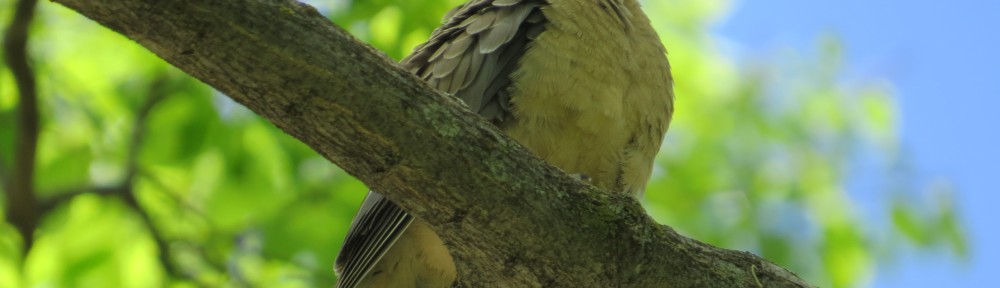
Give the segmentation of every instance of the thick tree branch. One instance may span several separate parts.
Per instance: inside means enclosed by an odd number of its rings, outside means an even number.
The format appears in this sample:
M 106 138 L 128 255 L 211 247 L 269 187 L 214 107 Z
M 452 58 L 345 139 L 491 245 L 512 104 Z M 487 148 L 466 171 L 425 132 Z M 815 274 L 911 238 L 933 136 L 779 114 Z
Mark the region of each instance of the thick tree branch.
M 34 181 L 35 161 L 40 122 L 39 118 L 37 89 L 34 73 L 29 64 L 27 49 L 28 30 L 34 15 L 37 0 L 22 0 L 17 3 L 14 16 L 5 34 L 3 46 L 4 50 L 4 58 L 15 79 L 19 94 L 19 101 L 16 111 L 16 124 L 13 166 L 10 178 L 7 182 L 6 216 L 18 230 L 24 239 L 24 248 L 23 253 L 27 253 L 32 245 L 39 216 L 34 189 Z
M 413 76 L 397 68 L 388 59 L 335 26 L 309 6 L 282 0 L 105 0 L 55 0 L 135 40 L 179 68 L 223 92 L 269 120 L 434 227 L 448 243 L 459 266 L 460 282 L 470 287 L 554 287 L 575 286 L 610 287 L 809 287 L 788 271 L 751 254 L 716 248 L 684 237 L 652 221 L 634 199 L 623 195 L 610 195 L 577 181 L 538 159 L 452 98 L 433 91 Z

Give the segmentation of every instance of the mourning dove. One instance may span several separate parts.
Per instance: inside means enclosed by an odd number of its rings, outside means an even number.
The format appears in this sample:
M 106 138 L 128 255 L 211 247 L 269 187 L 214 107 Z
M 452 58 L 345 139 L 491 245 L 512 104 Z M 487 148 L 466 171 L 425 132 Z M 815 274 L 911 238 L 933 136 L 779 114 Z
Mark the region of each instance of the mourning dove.
M 444 24 L 433 32 L 430 39 L 400 63 L 433 87 L 462 99 L 468 107 L 490 121 L 529 150 L 567 173 L 586 175 L 591 184 L 610 192 L 637 195 L 643 191 L 673 112 L 672 80 L 664 47 L 636 0 L 471 0 L 448 13 Z M 339 280 L 336 287 L 449 287 L 456 279 L 456 268 L 446 246 L 426 222 L 414 218 L 373 190 L 366 198 L 352 224 L 336 263 Z

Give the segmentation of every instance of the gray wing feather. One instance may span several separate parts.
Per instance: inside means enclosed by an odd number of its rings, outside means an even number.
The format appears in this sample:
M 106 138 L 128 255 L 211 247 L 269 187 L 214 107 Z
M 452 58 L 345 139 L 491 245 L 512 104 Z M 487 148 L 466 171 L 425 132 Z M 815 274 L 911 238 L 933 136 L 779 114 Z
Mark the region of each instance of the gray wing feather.
M 431 86 L 460 98 L 473 110 L 494 123 L 498 124 L 510 117 L 511 108 L 508 89 L 511 83 L 509 76 L 514 70 L 528 43 L 543 30 L 546 21 L 539 8 L 546 4 L 548 0 L 473 0 L 450 11 L 445 24 L 434 31 L 429 41 L 417 47 L 411 55 L 400 62 L 403 67 L 422 78 Z M 339 277 L 337 287 L 354 287 L 365 277 L 414 219 L 376 191 L 370 191 L 351 225 L 340 253 L 336 261 L 336 267 Z
M 461 99 L 473 110 L 494 123 L 499 123 L 510 117 L 510 105 L 507 90 L 511 84 L 509 76 L 517 66 L 517 62 L 531 40 L 543 30 L 546 20 L 540 8 L 548 3 L 544 0 L 479 0 L 467 3 L 449 13 L 454 16 L 435 31 L 429 41 L 417 47 L 413 53 L 401 62 L 402 66 L 420 77 L 439 90 L 452 94 Z
M 400 209 L 394 204 L 375 191 L 370 191 L 352 222 L 341 251 L 336 260 L 336 268 L 339 277 L 337 287 L 355 287 L 375 265 L 385 252 L 412 221 L 412 217 Z

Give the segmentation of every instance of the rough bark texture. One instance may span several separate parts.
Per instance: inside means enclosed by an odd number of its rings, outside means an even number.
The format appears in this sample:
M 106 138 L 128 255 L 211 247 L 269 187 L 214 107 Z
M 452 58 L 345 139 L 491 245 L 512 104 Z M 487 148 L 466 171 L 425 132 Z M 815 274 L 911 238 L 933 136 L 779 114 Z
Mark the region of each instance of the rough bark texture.
M 790 272 L 752 254 L 716 248 L 684 237 L 650 219 L 636 200 L 625 196 L 611 195 L 579 182 L 539 160 L 453 99 L 433 91 L 417 79 L 396 67 L 390 60 L 337 27 L 307 5 L 283 0 L 55 0 L 134 40 L 182 70 L 220 90 L 300 140 L 415 215 L 428 221 L 447 242 L 458 264 L 461 285 L 477 287 L 810 287 Z

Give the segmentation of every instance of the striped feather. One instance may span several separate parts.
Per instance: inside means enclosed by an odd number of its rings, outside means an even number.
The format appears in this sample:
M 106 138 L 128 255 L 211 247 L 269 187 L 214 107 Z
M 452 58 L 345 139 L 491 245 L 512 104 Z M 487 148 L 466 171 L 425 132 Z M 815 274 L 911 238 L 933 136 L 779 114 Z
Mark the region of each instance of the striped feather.
M 507 89 L 511 84 L 510 75 L 514 70 L 529 41 L 543 31 L 546 21 L 539 8 L 547 4 L 547 0 L 473 0 L 448 12 L 445 24 L 434 31 L 429 41 L 417 47 L 413 53 L 400 63 L 404 68 L 425 80 L 431 86 L 444 92 L 450 93 L 461 99 L 474 111 L 497 124 L 508 119 L 512 109 Z M 336 262 L 336 269 L 339 276 L 337 288 L 355 287 L 366 276 L 414 219 L 376 191 L 370 191 L 354 220 Z

